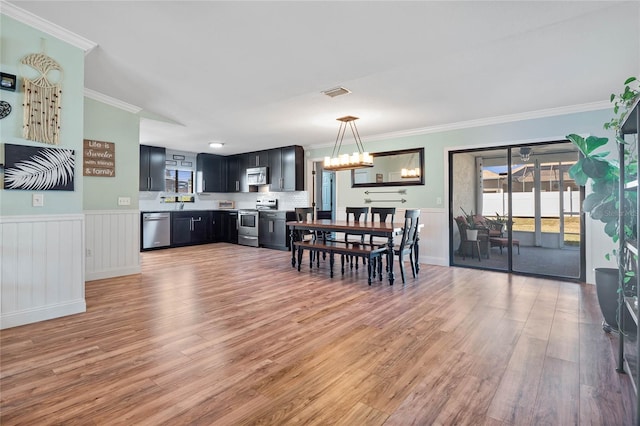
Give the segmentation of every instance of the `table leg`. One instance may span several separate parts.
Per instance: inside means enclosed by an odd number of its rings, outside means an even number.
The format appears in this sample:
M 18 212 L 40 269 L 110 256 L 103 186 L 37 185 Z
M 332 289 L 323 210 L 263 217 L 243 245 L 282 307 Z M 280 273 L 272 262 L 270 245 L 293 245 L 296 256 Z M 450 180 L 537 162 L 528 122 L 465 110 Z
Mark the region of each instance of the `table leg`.
M 394 254 L 393 247 L 394 245 L 393 240 L 393 236 L 389 236 L 388 241 L 387 264 L 388 266 L 388 277 L 390 285 L 393 285 L 395 279 L 394 268 Z

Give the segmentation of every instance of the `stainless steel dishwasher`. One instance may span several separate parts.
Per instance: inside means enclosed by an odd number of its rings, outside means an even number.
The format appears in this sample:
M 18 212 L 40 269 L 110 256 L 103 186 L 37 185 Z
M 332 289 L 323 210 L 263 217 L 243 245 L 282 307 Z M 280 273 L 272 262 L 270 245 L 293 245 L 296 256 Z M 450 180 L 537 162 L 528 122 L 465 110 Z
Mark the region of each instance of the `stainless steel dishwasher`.
M 149 249 L 153 248 L 166 247 L 171 244 L 171 215 L 168 211 L 167 213 L 143 213 L 142 220 L 142 249 Z

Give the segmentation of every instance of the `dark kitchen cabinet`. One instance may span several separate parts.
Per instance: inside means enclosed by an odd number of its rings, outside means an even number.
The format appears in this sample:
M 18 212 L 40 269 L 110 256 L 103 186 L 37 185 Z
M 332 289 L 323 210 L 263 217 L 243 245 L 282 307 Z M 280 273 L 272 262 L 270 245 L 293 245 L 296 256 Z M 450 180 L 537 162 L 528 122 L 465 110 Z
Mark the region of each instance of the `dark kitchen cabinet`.
M 171 246 L 189 245 L 207 243 L 212 241 L 211 230 L 211 212 L 207 211 L 176 211 L 171 214 L 172 219 L 171 226 Z
M 165 168 L 166 152 L 165 148 L 144 145 L 140 145 L 139 172 L 139 191 L 165 191 Z
M 246 154 L 246 163 L 247 161 L 246 168 L 257 167 L 265 167 L 269 166 L 269 150 L 265 150 L 263 151 L 252 152 Z
M 290 146 L 277 149 L 271 150 L 269 154 L 270 163 L 269 167 L 270 179 L 270 190 L 275 192 L 284 191 L 297 191 L 304 190 L 304 149 L 300 146 Z
M 227 179 L 226 192 L 243 192 L 243 184 L 246 183 L 246 174 L 245 155 L 234 155 L 225 158 L 226 162 L 226 169 Z
M 235 211 L 230 211 L 228 212 L 221 212 L 221 227 L 222 237 L 219 241 L 237 244 L 238 242 L 238 213 Z
M 218 155 L 201 153 L 197 155 L 196 168 L 196 192 L 200 193 L 213 192 L 226 192 L 227 189 L 226 176 L 224 164 L 224 157 Z
M 211 227 L 210 238 L 211 242 L 221 242 L 225 241 L 226 233 L 224 227 L 225 223 L 224 216 L 226 216 L 226 212 L 216 211 L 212 211 L 210 214 Z
M 287 250 L 287 245 L 286 216 L 286 212 L 282 211 L 260 211 L 259 216 L 259 245 L 263 247 L 282 250 Z

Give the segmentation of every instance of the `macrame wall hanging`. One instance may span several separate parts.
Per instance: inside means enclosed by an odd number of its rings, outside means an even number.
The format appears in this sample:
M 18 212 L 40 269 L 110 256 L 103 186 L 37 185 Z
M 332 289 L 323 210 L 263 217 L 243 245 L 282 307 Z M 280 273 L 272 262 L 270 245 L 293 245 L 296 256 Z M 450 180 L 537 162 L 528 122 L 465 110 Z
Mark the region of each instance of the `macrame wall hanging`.
M 61 93 L 62 68 L 57 62 L 43 53 L 26 55 L 20 62 L 30 67 L 37 71 L 40 75 L 36 79 L 23 78 L 24 100 L 23 108 L 24 112 L 23 135 L 24 139 L 58 145 L 59 141 L 60 125 Z M 58 82 L 51 82 L 47 76 L 50 71 L 58 71 L 60 76 Z

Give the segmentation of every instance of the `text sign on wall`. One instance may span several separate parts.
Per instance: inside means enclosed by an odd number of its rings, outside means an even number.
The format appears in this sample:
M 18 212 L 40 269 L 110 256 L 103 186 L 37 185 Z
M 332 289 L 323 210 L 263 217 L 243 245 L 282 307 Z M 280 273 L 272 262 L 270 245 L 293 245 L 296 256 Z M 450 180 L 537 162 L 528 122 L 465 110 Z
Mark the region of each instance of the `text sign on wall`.
M 83 176 L 115 177 L 115 143 L 91 140 L 85 139 L 83 147 Z

